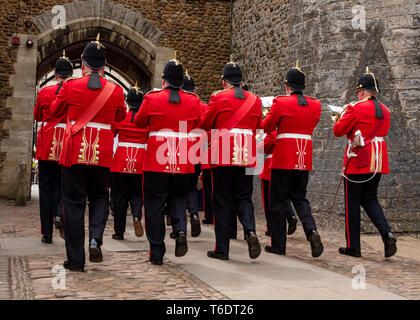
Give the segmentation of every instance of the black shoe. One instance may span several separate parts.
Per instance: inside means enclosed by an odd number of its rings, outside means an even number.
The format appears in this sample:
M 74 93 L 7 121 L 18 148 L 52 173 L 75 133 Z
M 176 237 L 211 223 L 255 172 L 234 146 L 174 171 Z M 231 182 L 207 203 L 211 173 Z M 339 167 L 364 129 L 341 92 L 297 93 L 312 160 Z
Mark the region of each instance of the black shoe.
M 191 236 L 194 237 L 198 237 L 200 235 L 201 231 L 201 227 L 199 219 L 197 215 L 193 215 L 191 219 Z
M 172 225 L 171 218 L 170 216 L 167 216 L 166 220 L 166 224 L 167 226 L 171 226 Z
M 248 244 L 249 256 L 251 259 L 255 259 L 260 255 L 261 251 L 261 246 L 258 239 L 256 235 L 253 231 L 249 231 L 245 238 L 246 239 Z
M 296 230 L 297 224 L 297 220 L 295 216 L 291 217 L 293 218 L 287 219 L 288 223 L 288 228 L 287 235 L 292 235 Z
M 52 236 L 48 235 L 43 235 L 41 239 L 41 242 L 47 244 L 51 244 L 52 242 Z
M 393 233 L 390 233 L 385 237 L 384 242 L 384 246 L 385 258 L 389 258 L 394 255 L 397 251 L 397 247 L 396 245 L 397 239 L 391 234 Z
M 202 222 L 204 224 L 213 224 L 213 220 L 211 220 L 203 219 Z
M 63 228 L 63 223 L 60 217 L 56 217 L 55 220 L 54 225 L 55 223 L 55 227 L 58 231 L 59 230 Z
M 339 248 L 339 253 L 341 254 L 350 256 L 355 257 L 361 257 L 361 253 L 360 251 L 349 248 L 347 248 L 341 247 L 343 248 Z
M 175 232 L 171 232 L 170 234 L 170 238 L 172 239 L 176 239 L 176 235 Z
M 59 229 L 59 233 L 61 238 L 65 240 L 65 236 L 64 227 L 63 227 Z
M 79 267 L 71 265 L 68 261 L 66 261 L 63 263 L 63 267 L 66 269 L 77 272 L 84 272 L 84 267 Z
M 319 235 L 314 229 L 311 234 L 309 239 L 310 243 L 312 252 L 312 257 L 319 257 L 322 253 L 324 248 Z
M 207 254 L 208 257 L 221 260 L 228 260 L 229 258 L 228 259 L 228 254 L 223 253 L 215 251 L 208 251 Z
M 89 255 L 90 253 L 89 260 L 91 262 L 93 262 L 98 263 L 103 261 L 103 256 L 100 247 L 97 243 L 96 240 L 92 239 L 91 242 L 89 249 Z
M 150 256 L 149 261 L 152 263 L 150 264 L 157 265 L 162 265 L 163 263 L 163 261 L 162 260 L 158 260 L 152 259 Z
M 272 246 L 265 246 L 265 248 L 264 248 L 266 252 L 280 255 L 286 255 L 285 251 L 282 250 L 277 248 L 273 248 Z
M 187 253 L 188 249 L 187 240 L 186 235 L 182 232 L 178 234 L 177 238 L 176 236 L 176 241 L 175 256 L 177 257 L 181 257 L 185 255 Z
M 116 233 L 112 235 L 112 239 L 117 240 L 124 240 L 124 234 L 118 234 Z

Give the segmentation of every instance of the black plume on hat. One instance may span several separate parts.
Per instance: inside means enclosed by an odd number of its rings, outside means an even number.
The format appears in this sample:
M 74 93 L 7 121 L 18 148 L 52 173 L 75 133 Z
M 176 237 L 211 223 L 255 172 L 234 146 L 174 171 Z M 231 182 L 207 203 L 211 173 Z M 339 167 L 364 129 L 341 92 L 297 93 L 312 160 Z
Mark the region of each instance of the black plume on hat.
M 73 66 L 71 62 L 68 57 L 65 56 L 65 52 L 63 49 L 63 56 L 58 59 L 56 63 L 55 70 L 55 74 L 60 77 L 62 78 L 66 78 L 72 75 L 73 73 Z
M 182 88 L 182 89 L 186 91 L 193 92 L 195 90 L 195 86 L 194 79 L 189 75 L 187 70 L 186 73 L 183 77 L 184 82 Z
M 246 97 L 243 90 L 240 86 L 240 85 L 242 81 L 242 73 L 241 69 L 237 63 L 233 62 L 228 62 L 224 67 L 222 78 L 222 79 L 226 81 L 234 86 L 234 97 L 238 99 L 245 99 Z

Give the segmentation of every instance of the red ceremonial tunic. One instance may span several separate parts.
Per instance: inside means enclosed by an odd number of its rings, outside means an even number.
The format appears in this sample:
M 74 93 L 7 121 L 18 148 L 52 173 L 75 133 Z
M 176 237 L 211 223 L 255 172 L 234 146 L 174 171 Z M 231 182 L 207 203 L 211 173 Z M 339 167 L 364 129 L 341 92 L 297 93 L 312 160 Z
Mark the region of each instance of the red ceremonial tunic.
M 359 156 L 350 158 L 345 173 L 348 174 L 363 174 L 375 172 L 389 174 L 389 168 L 387 150 L 387 144 L 383 139 L 388 133 L 390 126 L 390 112 L 386 106 L 380 103 L 383 113 L 383 120 L 376 119 L 374 102 L 371 100 L 363 100 L 363 101 L 352 103 L 346 109 L 340 120 L 336 122 L 333 129 L 335 136 L 340 137 L 346 134 L 348 141 L 353 141 L 356 131 L 360 130 L 362 136 L 365 141 L 365 147 L 359 148 L 354 148 L 351 150 Z M 346 149 L 344 160 L 344 167 L 348 160 L 348 155 L 349 143 Z
M 210 131 L 207 131 L 205 136 L 207 136 L 201 140 L 208 144 L 200 150 L 204 151 L 202 156 L 205 161 L 201 161 L 201 169 L 209 169 L 211 168 L 210 163 L 210 154 L 208 146 L 210 135 Z M 208 104 L 203 102 L 200 102 L 201 121 L 203 120 L 205 116 L 208 109 Z
M 98 113 L 93 117 L 87 125 L 72 137 L 72 154 L 71 163 L 88 165 L 101 166 L 111 168 L 113 156 L 113 145 L 114 135 L 111 129 L 111 124 L 115 121 L 120 121 L 124 119 L 126 115 L 123 90 L 120 86 L 116 86 L 110 97 Z M 108 79 L 100 78 L 102 89 L 95 90 L 87 88 L 89 76 L 87 75 L 77 79 L 69 80 L 65 82 L 56 99 L 52 104 L 51 108 L 53 115 L 58 117 L 64 116 L 73 123 L 78 121 L 83 112 L 88 108 L 104 87 Z M 61 156 L 60 161 L 64 160 L 64 152 Z
M 114 157 L 111 172 L 138 174 L 143 174 L 142 168 L 144 155 L 146 150 L 148 134 L 148 129 L 141 129 L 135 126 L 135 125 L 132 121 L 131 123 L 133 111 L 130 111 L 124 120 L 113 124 L 112 130 L 116 136 L 118 133 L 118 145 Z
M 174 104 L 168 102 L 169 96 L 169 89 L 162 89 L 149 92 L 144 96 L 144 100 L 134 120 L 136 126 L 140 128 L 149 128 L 149 134 L 146 153 L 143 162 L 143 171 L 150 171 L 168 173 L 177 173 L 181 174 L 194 172 L 194 162 L 190 160 L 189 153 L 192 146 L 199 139 L 189 133 L 194 129 L 198 127 L 200 119 L 200 100 L 198 96 L 194 94 L 180 90 L 179 93 L 181 99 L 181 103 Z
M 271 180 L 271 171 L 270 166 L 272 158 L 272 155 L 274 148 L 276 140 L 276 131 L 272 131 L 274 132 L 269 133 L 264 137 L 264 141 L 260 143 L 257 147 L 257 149 L 262 148 L 264 148 L 264 153 L 266 154 L 266 158 L 263 165 L 263 169 L 260 175 L 258 176 L 263 180 Z
M 247 100 L 243 99 L 238 99 L 234 97 L 234 88 L 216 92 L 211 96 L 207 111 L 200 125 L 201 128 L 208 131 L 214 129 L 219 130 L 220 136 L 215 140 L 209 134 L 210 152 L 211 161 L 210 163 L 211 167 L 222 166 L 231 166 L 256 167 L 256 139 L 255 141 L 256 130 L 261 128 L 262 111 L 260 98 L 257 97 L 252 107 L 233 129 L 227 132 L 223 133 L 222 129 L 231 129 L 226 127 L 226 122 L 232 118 L 236 111 Z M 254 95 L 252 92 L 244 91 L 246 98 L 250 95 Z
M 298 106 L 297 95 L 291 95 L 287 96 L 280 96 L 274 99 L 270 110 L 263 123 L 264 132 L 271 132 L 277 129 L 277 135 L 270 167 L 272 169 L 280 169 L 301 170 L 308 171 L 312 170 L 312 134 L 320 118 L 321 110 L 321 103 L 316 99 L 305 96 L 309 106 Z
M 37 134 L 37 141 L 35 158 L 38 160 L 43 160 L 58 161 L 61 154 L 65 128 L 65 121 L 63 117 L 59 119 L 51 116 L 50 107 L 51 103 L 55 100 L 57 91 L 59 87 L 59 84 L 46 87 L 39 91 L 38 94 L 36 104 L 34 110 L 34 118 L 37 122 L 41 122 L 41 127 Z

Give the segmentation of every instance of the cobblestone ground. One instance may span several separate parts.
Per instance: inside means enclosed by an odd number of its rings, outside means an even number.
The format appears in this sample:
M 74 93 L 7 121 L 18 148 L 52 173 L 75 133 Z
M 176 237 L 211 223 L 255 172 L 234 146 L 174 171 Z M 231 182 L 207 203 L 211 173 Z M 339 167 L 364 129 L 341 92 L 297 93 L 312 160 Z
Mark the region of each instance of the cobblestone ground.
M 148 262 L 148 254 L 146 250 L 130 252 L 104 252 L 104 262 L 98 264 L 87 262 L 85 273 L 73 272 L 67 272 L 65 279 L 65 288 L 61 289 L 64 283 L 59 281 L 58 273 L 65 258 L 65 254 L 54 254 L 45 256 L 37 254 L 21 256 L 8 256 L 0 255 L 0 299 L 144 299 L 192 299 L 197 300 L 208 299 L 215 300 L 228 298 L 166 259 L 161 267 L 152 265 Z M 27 238 L 40 238 L 39 229 L 38 205 L 36 201 L 31 201 L 27 207 L 16 207 L 13 201 L 0 200 L 0 238 L 22 237 Z M 112 223 L 108 223 L 105 234 L 108 235 L 112 234 Z M 59 268 L 57 273 L 52 271 L 55 266 Z
M 35 254 L 22 256 L 0 256 L 0 299 L 204 299 L 228 299 L 223 295 L 171 262 L 166 260 L 163 266 L 154 266 L 148 263 L 147 251 L 137 251 L 133 252 L 106 252 L 104 262 L 99 264 L 87 263 L 85 274 L 69 272 L 66 281 L 66 289 L 53 289 L 51 284 L 53 279 L 52 268 L 56 265 L 61 265 L 65 258 L 65 253 L 45 256 Z M 420 240 L 413 236 L 400 237 L 399 243 L 409 242 L 416 246 L 414 255 L 403 255 L 398 252 L 396 256 L 390 259 L 383 259 L 383 248 L 377 246 L 379 235 L 362 237 L 362 258 L 352 258 L 338 254 L 338 248 L 345 244 L 344 233 L 319 229 L 325 249 L 323 255 L 316 260 L 311 257 L 309 244 L 306 240 L 302 229 L 299 224 L 296 233 L 288 238 L 287 255 L 352 278 L 352 268 L 357 265 L 361 265 L 365 268 L 367 282 L 410 299 L 420 299 L 420 256 L 418 252 Z M 27 207 L 16 207 L 13 201 L 0 200 L 0 238 L 24 237 L 29 238 L 39 238 L 39 228 L 38 205 L 36 201 L 31 201 Z M 265 234 L 265 222 L 263 216 L 257 216 L 257 231 L 262 245 L 268 245 L 270 240 Z M 112 222 L 108 222 L 105 234 L 112 235 Z M 238 239 L 244 238 L 240 227 L 238 227 Z

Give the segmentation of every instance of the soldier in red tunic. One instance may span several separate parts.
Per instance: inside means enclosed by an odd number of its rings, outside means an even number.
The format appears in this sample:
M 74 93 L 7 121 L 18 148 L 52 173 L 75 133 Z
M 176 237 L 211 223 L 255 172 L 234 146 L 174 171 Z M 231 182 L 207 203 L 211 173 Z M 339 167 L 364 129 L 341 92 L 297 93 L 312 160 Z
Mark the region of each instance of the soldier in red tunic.
M 236 212 L 244 228 L 250 258 L 255 259 L 260 255 L 261 247 L 255 232 L 255 220 L 252 200 L 253 184 L 253 175 L 247 173 L 247 167 L 256 167 L 256 143 L 255 139 L 256 129 L 260 128 L 262 115 L 261 101 L 255 94 L 243 90 L 240 86 L 242 79 L 242 73 L 238 64 L 231 62 L 225 65 L 222 78 L 222 83 L 225 89 L 212 94 L 206 114 L 200 126 L 205 130 L 218 129 L 218 134 L 213 131 L 210 139 L 210 147 L 213 181 L 213 198 L 216 241 L 215 249 L 207 253 L 208 257 L 224 260 L 229 259 L 229 248 L 231 225 Z
M 264 148 L 266 158 L 263 165 L 263 169 L 260 175 L 262 192 L 263 207 L 265 215 L 267 228 L 266 235 L 271 235 L 270 221 L 269 216 L 269 212 L 270 208 L 269 203 L 270 187 L 271 171 L 270 167 L 271 161 L 276 139 L 276 131 L 265 134 L 264 140 L 257 146 L 257 149 Z M 290 204 L 290 201 L 287 202 L 288 208 L 286 215 L 288 226 L 287 234 L 291 235 L 295 232 L 297 225 L 297 219 Z
M 142 164 L 147 144 L 148 130 L 137 128 L 134 123 L 134 118 L 138 111 L 143 100 L 143 93 L 138 89 L 137 85 L 127 92 L 126 102 L 129 107 L 129 111 L 126 117 L 123 121 L 115 123 L 112 127 L 112 131 L 118 136 L 118 144 L 114 155 L 113 164 L 111 169 L 112 175 L 112 183 L 111 188 L 113 196 L 114 216 L 114 228 L 115 234 L 111 237 L 116 240 L 123 240 L 126 224 L 126 220 L 128 204 L 130 204 L 136 236 L 142 237 L 144 233 L 141 221 L 142 216 L 143 194 L 142 190 L 143 178 Z
M 57 84 L 43 88 L 38 94 L 36 105 L 34 111 L 34 119 L 42 124 L 37 136 L 37 148 L 35 157 L 38 161 L 39 175 L 39 195 L 42 241 L 44 243 L 52 243 L 53 223 L 55 214 L 55 220 L 56 228 L 60 230 L 60 235 L 64 238 L 64 233 L 62 223 L 62 215 L 63 211 L 61 198 L 61 170 L 58 162 L 61 152 L 66 120 L 62 117 L 55 117 L 51 115 L 50 105 L 55 99 L 63 85 L 63 82 L 73 74 L 73 67 L 71 62 L 65 55 L 63 51 L 63 56 L 57 60 L 55 70 L 55 77 Z
M 126 110 L 122 88 L 103 78 L 106 54 L 105 48 L 99 41 L 99 34 L 97 39 L 86 46 L 82 55 L 82 78 L 66 81 L 51 108 L 54 116 L 65 116 L 67 121 L 62 153 L 59 163 L 63 165 L 62 176 L 62 185 L 64 208 L 64 219 L 66 250 L 68 260 L 63 263 L 65 268 L 76 271 L 84 271 L 85 260 L 84 241 L 85 237 L 84 216 L 86 205 L 86 197 L 89 201 L 89 261 L 94 262 L 101 262 L 103 258 L 101 249 L 103 234 L 109 211 L 109 195 L 108 188 L 111 178 L 110 169 L 112 165 L 113 147 L 114 136 L 110 126 L 113 122 L 125 119 Z
M 200 99 L 195 94 L 180 90 L 183 84 L 183 65 L 174 58 L 166 64 L 163 73 L 162 89 L 153 91 L 145 95 L 142 105 L 134 120 L 138 128 L 149 128 L 149 135 L 146 153 L 143 161 L 144 181 L 144 201 L 146 234 L 150 244 L 150 262 L 161 266 L 166 249 L 164 241 L 165 233 L 164 215 L 165 211 L 165 204 L 168 204 L 168 209 L 171 214 L 172 225 L 176 236 L 175 257 L 184 256 L 188 250 L 186 231 L 187 224 L 186 215 L 187 190 L 188 174 L 194 172 L 194 163 L 190 161 L 188 153 L 195 140 L 190 132 L 200 124 Z
M 360 242 L 360 207 L 361 205 L 380 233 L 384 243 L 385 259 L 392 256 L 397 252 L 396 240 L 386 219 L 377 198 L 377 191 L 380 180 L 382 174 L 388 174 L 389 170 L 387 150 L 387 145 L 383 138 L 388 134 L 390 126 L 390 112 L 387 107 L 375 98 L 380 89 L 374 74 L 367 69 L 365 74 L 359 80 L 356 88 L 358 101 L 348 105 L 342 116 L 337 118 L 333 129 L 335 136 L 340 137 L 346 135 L 349 142 L 346 151 L 342 175 L 345 180 L 346 237 L 347 247 L 339 249 L 339 253 L 356 257 L 361 257 Z
M 323 246 L 312 215 L 309 202 L 306 198 L 306 192 L 310 170 L 312 170 L 312 134 L 320 118 L 321 110 L 321 103 L 317 100 L 303 95 L 302 91 L 305 87 L 305 75 L 296 62 L 296 67 L 288 71 L 286 76 L 285 85 L 287 96 L 280 96 L 274 99 L 273 104 L 267 116 L 263 122 L 265 132 L 277 131 L 277 135 L 270 166 L 271 172 L 270 195 L 270 211 L 269 215 L 271 231 L 271 246 L 266 246 L 264 251 L 282 255 L 286 255 L 286 217 L 288 209 L 288 202 L 290 198 L 302 223 L 307 239 L 310 243 L 313 257 L 319 257 L 323 251 Z

